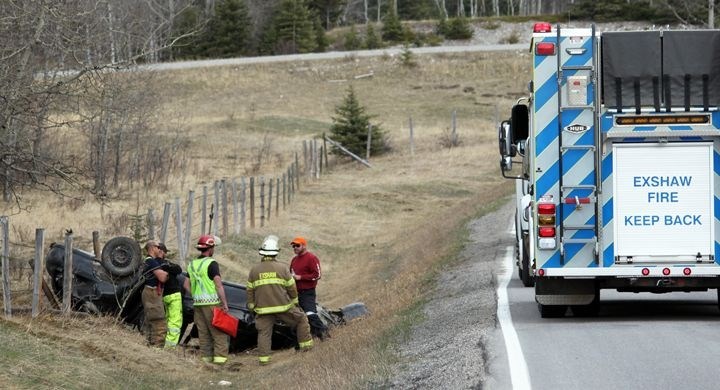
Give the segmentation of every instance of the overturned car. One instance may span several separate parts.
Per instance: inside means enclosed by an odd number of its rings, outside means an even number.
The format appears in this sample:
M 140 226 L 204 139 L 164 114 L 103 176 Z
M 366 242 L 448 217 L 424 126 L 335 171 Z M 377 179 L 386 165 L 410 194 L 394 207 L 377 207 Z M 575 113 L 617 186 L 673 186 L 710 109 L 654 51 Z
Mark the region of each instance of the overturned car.
M 142 274 L 143 265 L 140 245 L 134 240 L 127 237 L 117 237 L 108 241 L 103 247 L 99 261 L 93 253 L 73 248 L 73 262 L 72 306 L 73 310 L 97 314 L 115 315 L 127 324 L 143 330 L 144 316 L 141 295 L 145 280 Z M 230 314 L 239 320 L 237 335 L 230 340 L 230 352 L 238 352 L 256 346 L 257 334 L 254 324 L 254 314 L 246 308 L 247 299 L 245 285 L 227 281 L 223 281 Z M 65 245 L 52 243 L 46 257 L 46 269 L 50 277 L 51 289 L 57 297 L 63 296 L 63 285 Z M 318 314 L 327 327 L 331 327 L 343 324 L 352 319 L 368 314 L 363 303 L 354 303 L 337 310 L 329 310 L 318 304 Z M 187 329 L 193 322 L 193 306 L 192 297 L 183 290 L 183 324 L 180 335 L 188 334 L 181 339 L 181 344 L 186 344 L 190 338 L 198 335 L 194 329 Z M 294 346 L 296 340 L 293 329 L 279 322 L 274 328 L 273 341 L 273 348 L 286 348 Z M 182 284 L 187 275 L 184 273 L 177 276 Z

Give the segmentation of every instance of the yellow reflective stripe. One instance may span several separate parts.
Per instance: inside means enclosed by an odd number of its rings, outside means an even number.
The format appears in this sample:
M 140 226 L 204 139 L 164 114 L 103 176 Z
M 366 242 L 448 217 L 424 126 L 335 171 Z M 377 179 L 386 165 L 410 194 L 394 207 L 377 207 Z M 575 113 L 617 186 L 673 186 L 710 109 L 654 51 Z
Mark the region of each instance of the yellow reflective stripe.
M 271 359 L 270 356 L 260 356 L 259 358 L 259 362 L 262 364 L 266 364 L 270 362 Z
M 272 314 L 276 313 L 285 312 L 292 308 L 295 304 L 291 302 L 292 303 L 286 304 L 288 305 L 274 306 L 260 308 L 256 308 L 255 311 L 256 313 L 261 315 L 264 314 Z
M 215 356 L 213 359 L 213 363 L 222 364 L 227 363 L 225 362 L 229 359 L 227 357 L 219 356 Z
M 248 305 L 247 305 L 250 310 L 252 310 L 255 306 L 255 304 L 253 303 L 248 303 Z
M 253 289 L 254 287 L 253 283 L 249 281 L 246 284 L 246 289 Z
M 202 361 L 209 363 L 213 362 L 212 361 L 212 357 L 201 357 Z
M 305 349 L 310 348 L 313 346 L 313 341 L 311 338 L 310 340 L 302 342 L 299 342 L 299 346 L 301 349 Z
M 286 281 L 282 279 L 276 278 L 270 278 L 266 279 L 261 279 L 252 283 L 255 288 L 260 286 L 267 285 L 282 285 L 282 286 L 286 285 Z
M 293 298 L 291 302 L 296 305 L 299 305 L 299 302 L 298 297 L 294 297 L 296 298 Z
M 294 278 L 291 278 L 287 280 L 286 279 L 285 286 L 288 287 L 295 285 L 295 282 Z

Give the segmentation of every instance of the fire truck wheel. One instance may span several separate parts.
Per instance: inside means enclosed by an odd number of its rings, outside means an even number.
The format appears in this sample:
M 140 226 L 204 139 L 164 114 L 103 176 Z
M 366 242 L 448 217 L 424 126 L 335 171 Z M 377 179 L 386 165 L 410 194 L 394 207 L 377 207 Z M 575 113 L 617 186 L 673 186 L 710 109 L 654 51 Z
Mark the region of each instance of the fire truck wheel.
M 535 283 L 534 277 L 530 271 L 529 254 L 529 249 L 528 238 L 525 233 L 523 243 L 524 248 L 521 263 L 521 267 L 520 278 L 522 282 L 525 287 L 534 287 Z

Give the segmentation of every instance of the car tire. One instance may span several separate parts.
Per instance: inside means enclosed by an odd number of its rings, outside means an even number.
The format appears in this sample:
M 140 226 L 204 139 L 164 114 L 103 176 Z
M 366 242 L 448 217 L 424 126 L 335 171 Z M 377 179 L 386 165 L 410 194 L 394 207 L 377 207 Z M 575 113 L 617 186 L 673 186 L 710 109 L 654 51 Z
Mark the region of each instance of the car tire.
M 141 250 L 139 245 L 134 239 L 127 237 L 115 237 L 108 241 L 102 249 L 101 262 L 102 266 L 112 275 L 118 277 L 123 277 L 133 274 L 139 267 L 141 263 Z

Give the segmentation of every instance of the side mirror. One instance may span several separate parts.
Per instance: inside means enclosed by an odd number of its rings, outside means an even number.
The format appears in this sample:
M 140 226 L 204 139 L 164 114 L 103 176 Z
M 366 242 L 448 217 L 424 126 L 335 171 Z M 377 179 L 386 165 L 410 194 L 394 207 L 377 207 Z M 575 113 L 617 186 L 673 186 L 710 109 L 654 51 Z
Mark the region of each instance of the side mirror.
M 521 104 L 517 104 L 512 107 L 510 123 L 512 130 L 512 136 L 511 143 L 516 144 L 520 141 L 528 139 L 529 131 L 529 110 L 527 105 Z

